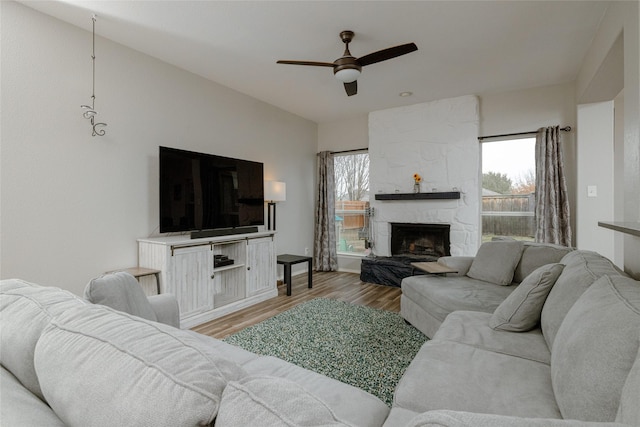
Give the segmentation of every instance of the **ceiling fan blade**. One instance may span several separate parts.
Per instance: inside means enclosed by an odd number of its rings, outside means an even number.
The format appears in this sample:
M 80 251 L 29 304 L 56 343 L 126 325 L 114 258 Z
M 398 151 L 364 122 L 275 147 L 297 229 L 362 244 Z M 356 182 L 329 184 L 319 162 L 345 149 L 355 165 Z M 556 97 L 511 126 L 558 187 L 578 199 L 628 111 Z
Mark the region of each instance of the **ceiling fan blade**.
M 349 83 L 344 83 L 345 90 L 348 96 L 351 96 L 357 94 L 357 80 Z
M 410 53 L 419 49 L 417 47 L 414 43 L 409 43 L 407 44 L 401 45 L 381 50 L 364 56 L 358 59 L 358 63 L 362 66 L 364 66 L 383 61 L 387 60 Z
M 314 66 L 331 67 L 335 67 L 334 63 L 306 61 L 284 60 L 278 60 L 277 63 L 280 64 L 299 65 Z

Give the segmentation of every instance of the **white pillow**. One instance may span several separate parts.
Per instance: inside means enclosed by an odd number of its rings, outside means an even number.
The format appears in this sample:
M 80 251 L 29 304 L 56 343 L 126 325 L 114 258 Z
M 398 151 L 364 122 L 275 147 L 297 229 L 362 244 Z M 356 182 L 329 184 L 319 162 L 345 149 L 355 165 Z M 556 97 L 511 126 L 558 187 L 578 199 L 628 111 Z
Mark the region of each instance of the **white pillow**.
M 337 418 L 333 411 L 321 400 L 296 383 L 283 378 L 264 376 L 251 376 L 228 384 L 223 393 L 220 409 L 215 423 L 215 427 L 244 427 L 254 425 L 277 427 L 303 426 L 307 427 L 320 426 L 350 426 L 352 425 Z
M 500 285 L 507 286 L 512 283 L 514 272 L 520 260 L 524 244 L 520 241 L 492 241 L 483 243 L 479 249 L 475 257 L 467 274 L 468 277 Z
M 495 310 L 489 321 L 489 326 L 496 330 L 501 330 L 517 332 L 524 332 L 533 329 L 540 322 L 542 308 L 551 289 L 562 272 L 564 267 L 562 264 L 549 264 L 538 268 L 525 278 L 522 282 Z

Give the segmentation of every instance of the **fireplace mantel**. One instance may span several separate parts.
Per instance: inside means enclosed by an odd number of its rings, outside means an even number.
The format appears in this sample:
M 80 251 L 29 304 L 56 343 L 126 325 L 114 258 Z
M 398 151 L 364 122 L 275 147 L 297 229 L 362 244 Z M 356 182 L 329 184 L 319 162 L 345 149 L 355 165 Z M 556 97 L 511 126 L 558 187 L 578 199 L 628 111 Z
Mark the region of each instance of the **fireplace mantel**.
M 445 199 L 460 199 L 460 191 L 453 191 L 451 192 L 441 192 L 407 193 L 375 194 L 375 200 L 389 201 L 390 200 L 422 200 Z

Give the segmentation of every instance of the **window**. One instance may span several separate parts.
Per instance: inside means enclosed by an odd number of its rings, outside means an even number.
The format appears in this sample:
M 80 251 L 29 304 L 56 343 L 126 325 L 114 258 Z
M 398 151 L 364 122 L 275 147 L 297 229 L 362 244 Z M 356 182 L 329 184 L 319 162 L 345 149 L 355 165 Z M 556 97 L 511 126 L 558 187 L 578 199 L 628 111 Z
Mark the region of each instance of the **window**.
M 335 215 L 337 252 L 343 254 L 355 254 L 364 255 L 367 250 L 366 246 L 370 238 L 369 218 L 367 214 L 369 206 L 369 156 L 367 152 L 360 152 L 341 155 L 339 154 L 334 155 L 335 193 Z
M 535 137 L 522 139 L 486 142 L 481 143 L 482 159 L 482 242 L 490 241 L 494 236 L 508 236 L 520 240 L 535 240 Z

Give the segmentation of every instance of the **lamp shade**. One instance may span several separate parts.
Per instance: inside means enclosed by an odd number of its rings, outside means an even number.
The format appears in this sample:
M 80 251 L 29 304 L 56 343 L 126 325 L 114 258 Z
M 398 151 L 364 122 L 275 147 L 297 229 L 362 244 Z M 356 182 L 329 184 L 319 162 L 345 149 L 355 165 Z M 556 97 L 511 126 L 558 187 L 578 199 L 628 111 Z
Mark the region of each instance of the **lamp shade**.
M 334 74 L 337 79 L 345 83 L 350 83 L 354 81 L 358 78 L 360 74 L 360 70 L 353 68 L 344 68 L 335 72 Z
M 277 202 L 286 201 L 286 185 L 284 182 L 274 181 L 264 181 L 264 197 L 265 201 Z

